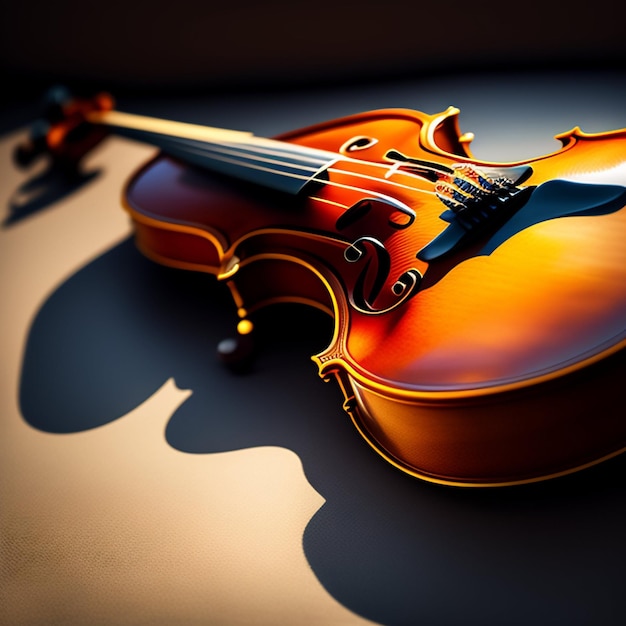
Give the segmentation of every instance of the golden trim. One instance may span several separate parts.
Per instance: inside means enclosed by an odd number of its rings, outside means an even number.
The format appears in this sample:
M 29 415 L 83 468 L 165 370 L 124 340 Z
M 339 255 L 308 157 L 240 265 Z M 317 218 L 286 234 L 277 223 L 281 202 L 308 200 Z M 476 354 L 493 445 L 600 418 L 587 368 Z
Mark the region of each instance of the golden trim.
M 170 257 L 166 257 L 144 247 L 138 241 L 136 244 L 141 253 L 149 259 L 162 265 L 188 271 L 196 271 L 211 274 L 217 277 L 218 275 L 218 270 L 210 266 L 203 264 L 198 264 L 171 259 Z
M 240 266 L 240 259 L 236 256 L 233 255 L 229 260 L 224 269 L 221 273 L 217 274 L 218 280 L 223 281 L 229 279 L 236 274 Z
M 344 382 L 340 376 L 335 376 L 344 395 L 345 400 L 343 408 L 348 414 L 356 429 L 374 451 L 392 465 L 403 472 L 415 477 L 429 482 L 448 486 L 477 488 L 488 487 L 505 487 L 535 483 L 569 475 L 601 463 L 626 452 L 626 446 L 592 460 L 565 469 L 544 474 L 537 474 L 518 479 L 491 481 L 481 481 L 476 478 L 454 478 L 418 470 L 389 452 L 380 444 L 362 422 L 369 414 L 366 408 L 359 399 L 359 393 L 352 385 L 347 390 Z M 393 399 L 386 397 L 383 399 L 388 401 Z M 377 421 L 374 417 L 370 417 L 373 421 Z
M 221 260 L 225 254 L 225 249 L 222 243 L 218 237 L 210 231 L 200 227 L 187 225 L 179 223 L 156 219 L 141 213 L 132 208 L 124 198 L 123 203 L 125 209 L 131 216 L 134 221 L 143 224 L 162 230 L 166 230 L 194 235 L 206 239 L 214 245 Z
M 626 338 L 611 347 L 588 358 L 547 373 L 512 382 L 480 387 L 452 390 L 400 388 L 401 383 L 389 381 L 371 374 L 367 376 L 364 371 L 353 366 L 354 362 L 350 357 L 350 363 L 344 356 L 340 359 L 332 359 L 323 362 L 319 359 L 320 373 L 322 377 L 338 367 L 342 367 L 347 374 L 369 391 L 383 397 L 408 404 L 413 404 L 417 401 L 427 405 L 440 402 L 444 400 L 452 402 L 486 397 L 523 389 L 539 384 L 556 380 L 594 364 L 626 347 Z M 346 349 L 343 354 L 349 354 Z M 321 357 L 324 353 L 313 358 Z
M 250 309 L 244 306 L 243 302 L 237 306 L 244 309 L 248 313 L 273 304 L 289 302 L 309 305 L 326 313 L 337 320 L 339 307 L 337 299 L 329 281 L 321 270 L 303 257 L 296 257 L 283 253 L 263 253 L 247 258 L 239 264 L 241 269 L 258 261 L 271 260 L 277 260 L 289 262 L 304 267 L 312 272 L 320 281 L 326 289 L 334 309 L 330 309 L 323 304 L 315 300 L 299 296 L 276 296 L 262 300 Z M 337 336 L 335 331 L 331 345 Z
M 450 106 L 443 112 L 430 117 L 429 121 L 424 124 L 420 130 L 420 139 L 422 144 L 429 149 L 436 148 L 438 152 L 448 155 L 448 153 L 440 148 L 435 140 L 434 135 L 436 131 L 443 123 L 447 118 L 452 118 L 457 122 L 460 109 L 454 106 Z M 450 155 L 455 157 L 460 155 Z
M 379 446 L 365 429 L 361 427 L 360 423 L 354 412 L 346 409 L 356 429 L 374 451 L 389 463 L 404 473 L 428 482 L 448 486 L 468 488 L 491 488 L 517 486 L 541 482 L 555 478 L 566 476 L 592 467 L 626 452 L 626 446 L 620 449 L 589 462 L 561 471 L 519 480 L 492 482 L 464 481 L 444 478 L 429 474 L 420 472 L 396 459 Z
M 554 135 L 554 139 L 561 141 L 561 147 L 554 151 L 519 161 L 500 162 L 483 160 L 472 155 L 468 156 L 462 156 L 445 151 L 439 147 L 434 138 L 435 132 L 446 119 L 453 117 L 457 124 L 460 111 L 457 107 L 449 106 L 444 112 L 433 115 L 423 114 L 429 119 L 424 122 L 419 134 L 421 143 L 426 150 L 450 158 L 456 159 L 460 162 L 470 162 L 478 167 L 485 166 L 503 167 L 540 161 L 548 159 L 572 149 L 576 144 L 578 140 L 590 140 L 601 139 L 612 136 L 626 135 L 626 128 L 609 131 L 590 133 L 583 131 L 577 126 L 567 131 Z M 465 133 L 456 138 L 460 143 L 465 144 L 474 139 L 474 133 Z M 387 113 L 410 114 L 412 110 L 396 109 L 389 109 Z
M 626 135 L 626 128 L 609 131 L 605 131 L 590 133 L 584 131 L 578 126 L 576 126 L 566 132 L 560 133 L 554 136 L 555 139 L 560 141 L 566 146 L 570 139 L 600 139 L 605 138 L 608 136 L 616 136 L 622 134 Z M 550 153 L 545 156 L 552 156 Z
M 288 303 L 293 304 L 302 304 L 317 309 L 334 318 L 332 310 L 317 301 L 307 298 L 299 296 L 275 296 L 258 302 L 248 310 L 253 313 L 269 306 Z

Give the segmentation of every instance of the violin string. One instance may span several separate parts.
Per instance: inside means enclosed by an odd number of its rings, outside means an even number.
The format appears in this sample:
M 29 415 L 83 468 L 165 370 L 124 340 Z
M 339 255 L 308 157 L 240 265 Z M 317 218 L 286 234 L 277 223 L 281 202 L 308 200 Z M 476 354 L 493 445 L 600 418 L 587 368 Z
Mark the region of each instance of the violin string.
M 303 153 L 297 150 L 292 151 L 298 155 L 298 159 L 311 161 L 319 164 L 319 158 L 313 158 L 305 156 L 307 148 L 294 144 L 283 144 L 288 147 L 280 149 L 257 148 L 255 144 L 246 143 L 246 150 L 257 153 L 274 155 L 289 154 L 292 146 L 303 149 Z M 380 168 L 387 170 L 385 178 L 397 172 L 402 163 L 398 162 L 387 164 L 348 157 L 342 155 L 334 161 L 337 163 L 346 162 Z M 330 172 L 347 175 L 364 179 L 380 182 L 379 177 L 334 167 L 332 165 L 324 170 Z M 435 192 L 416 188 L 411 186 L 393 181 L 388 181 L 385 183 L 398 188 L 406 189 L 410 191 L 435 195 Z M 227 153 L 237 156 L 243 153 L 231 149 L 220 150 L 222 145 L 236 148 L 237 144 L 229 142 L 224 144 L 211 144 L 211 150 Z M 280 161 L 259 157 L 257 161 L 279 164 L 284 164 Z M 317 172 L 320 168 L 309 168 L 289 163 L 293 167 L 300 169 L 307 169 L 312 172 Z M 406 175 L 422 180 L 424 179 L 411 172 L 401 171 Z M 260 142 L 273 142 L 275 141 L 253 137 Z M 428 169 L 433 172 L 437 172 L 437 168 L 427 168 L 425 166 L 421 169 Z M 328 153 L 333 155 L 336 153 Z
M 436 192 L 428 190 L 415 188 L 415 187 L 386 179 L 385 180 L 385 184 L 395 187 L 408 190 L 412 192 L 432 195 L 436 195 Z M 353 172 L 349 170 L 338 169 L 330 166 L 327 170 L 329 172 L 349 175 L 378 182 L 380 182 L 380 178 L 361 173 Z
M 297 154 L 299 159 L 306 160 L 306 156 L 307 152 L 322 152 L 332 155 L 338 155 L 338 153 L 302 146 L 281 141 L 281 145 L 286 147 L 279 149 L 275 149 L 261 147 L 264 143 L 279 144 L 278 140 L 267 139 L 258 137 L 252 135 L 249 142 L 245 143 L 246 149 L 262 154 Z M 384 163 L 359 159 L 341 154 L 342 161 L 375 168 L 381 168 L 386 170 L 385 178 L 395 173 L 408 163 L 410 167 L 410 161 L 406 161 L 393 160 L 389 163 Z M 419 161 L 419 169 L 425 171 L 441 175 L 442 171 L 441 166 L 437 167 L 437 165 L 430 166 L 424 161 Z M 425 180 L 422 176 L 406 170 L 401 170 L 401 173 L 421 180 Z M 229 144 L 229 146 L 236 147 L 244 142 L 225 142 L 222 144 L 215 143 L 216 146 Z M 346 173 L 357 175 L 356 172 L 347 171 Z M 414 187 L 405 186 L 413 191 Z M 309 159 L 315 162 L 319 159 Z M 396 184 L 398 187 L 403 185 Z
M 292 173 L 283 170 L 266 167 L 262 164 L 288 165 L 292 168 L 307 171 L 314 175 L 321 171 L 326 171 L 381 183 L 385 185 L 408 190 L 412 192 L 436 196 L 436 192 L 414 187 L 386 179 L 382 180 L 377 177 L 331 166 L 324 169 L 320 168 L 320 161 L 309 157 L 308 159 L 317 163 L 318 167 L 311 167 L 284 160 L 285 161 L 258 156 L 250 157 L 257 162 L 250 163 L 242 158 L 249 158 L 248 154 L 237 149 L 237 144 L 215 144 L 203 141 L 199 146 L 194 141 L 193 147 L 189 142 L 183 141 L 184 149 L 202 156 L 206 156 L 241 167 L 260 170 L 272 174 L 278 174 L 285 177 L 303 180 L 312 180 L 311 176 Z M 384 194 L 372 190 L 349 185 L 335 181 L 318 179 L 318 181 L 337 188 L 372 193 L 384 197 Z M 346 161 L 390 169 L 391 166 L 379 163 L 359 160 L 351 158 L 337 157 L 335 163 Z M 250 152 L 262 154 L 265 150 L 254 149 Z M 267 151 L 274 155 L 279 153 L 275 150 Z M 245 144 L 247 149 L 249 144 Z M 287 148 L 284 153 L 288 153 Z
M 304 161 L 319 162 L 320 157 L 311 158 L 310 154 L 323 154 L 336 157 L 338 153 L 328 151 L 271 139 L 263 138 L 251 135 L 248 142 L 232 141 L 218 143 L 207 141 L 201 142 L 218 147 L 225 146 L 236 148 L 243 145 L 247 150 L 261 154 L 280 156 L 284 154 L 288 155 L 292 154 L 297 155 L 298 159 Z M 369 161 L 348 156 L 341 155 L 343 161 L 387 170 L 387 175 L 395 173 L 404 163 L 400 161 L 394 161 L 388 164 L 375 161 Z M 439 169 L 435 167 L 429 167 L 425 164 L 420 163 L 420 168 L 435 173 L 440 173 Z M 405 174 L 417 177 L 413 172 L 402 171 Z M 267 143 L 271 147 L 264 147 Z M 356 175 L 356 172 L 347 172 Z
M 229 159 L 225 157 L 223 160 L 236 165 L 245 165 L 245 161 L 241 160 L 249 157 L 247 152 L 241 149 L 237 150 L 237 144 L 222 144 L 204 143 L 204 145 L 198 145 L 194 142 L 193 146 L 189 144 L 185 145 L 185 149 L 198 154 L 205 154 L 217 159 L 216 154 L 225 155 L 235 157 L 235 159 Z M 299 161 L 309 161 L 316 164 L 317 168 L 306 165 L 301 165 L 293 161 L 282 160 L 253 156 L 251 159 L 260 163 L 266 163 L 272 165 L 288 165 L 293 168 L 314 173 L 318 171 L 321 165 L 326 164 L 326 159 L 298 156 Z M 253 150 L 249 151 L 254 155 L 259 152 L 280 156 L 279 151 L 266 151 Z M 270 171 L 280 173 L 281 170 L 267 170 Z M 288 155 L 288 151 L 284 151 L 284 154 Z M 334 156 L 331 152 L 329 156 Z M 238 156 L 240 160 L 235 160 Z M 186 143 L 183 139 L 183 145 Z
M 310 176 L 286 172 L 282 170 L 269 168 L 255 163 L 250 163 L 234 158 L 225 157 L 220 150 L 213 151 L 204 147 L 200 150 L 190 148 L 188 144 L 184 149 L 189 152 L 194 152 L 204 155 L 209 151 L 211 158 L 236 165 L 240 167 L 259 170 L 274 174 L 278 174 L 285 177 L 307 181 L 315 180 L 325 185 L 340 189 L 361 192 L 388 201 L 394 199 L 381 192 L 330 180 L 316 179 Z M 405 188 L 413 192 L 436 196 L 436 192 L 427 190 L 418 189 L 388 180 L 383 181 L 379 178 L 345 170 L 333 168 L 327 168 L 327 170 L 350 175 L 360 178 L 365 178 L 388 185 Z M 290 164 L 290 166 L 316 173 L 320 171 L 320 168 L 312 168 Z M 331 201 L 326 203 L 332 204 L 344 209 L 350 208 L 348 206 Z M 269 160 L 257 157 L 257 161 L 261 163 Z M 316 200 L 324 201 L 321 197 L 315 196 Z
M 312 195 L 307 197 L 309 197 L 309 199 L 321 202 L 338 207 L 339 208 L 346 210 L 350 207 L 349 206 L 339 202 L 331 200 L 330 199 Z
M 164 138 L 166 143 L 177 144 L 186 151 L 193 152 L 201 156 L 208 156 L 240 167 L 261 170 L 273 174 L 304 180 L 312 180 L 311 176 L 301 175 L 257 164 L 264 163 L 279 165 L 288 165 L 292 168 L 308 171 L 314 175 L 321 171 L 326 171 L 350 176 L 412 191 L 412 192 L 436 196 L 434 191 L 416 188 L 390 180 L 385 175 L 384 179 L 331 166 L 337 163 L 343 161 L 387 170 L 388 176 L 398 170 L 398 163 L 388 164 L 362 160 L 326 151 L 272 139 L 260 138 L 248 133 L 239 133 L 247 140 L 232 142 L 234 141 L 213 142 L 207 139 L 196 139 L 183 137 L 153 130 L 148 130 L 139 126 L 127 125 L 107 121 L 106 114 L 93 119 L 94 122 L 125 130 L 134 131 L 151 135 L 158 135 Z M 317 180 L 333 187 L 371 193 L 384 198 L 382 193 L 329 180 Z M 291 161 L 268 158 L 262 155 L 280 156 L 294 154 L 298 160 L 316 163 L 318 167 L 313 168 L 298 164 Z M 326 164 L 319 155 L 336 157 L 329 167 L 321 168 Z M 250 163 L 242 160 L 242 156 L 258 162 Z M 402 172 L 407 175 L 424 180 L 410 172 Z M 244 153 L 243 148 L 254 156 Z M 232 159 L 225 155 L 233 155 Z M 204 131 L 204 126 L 198 129 Z

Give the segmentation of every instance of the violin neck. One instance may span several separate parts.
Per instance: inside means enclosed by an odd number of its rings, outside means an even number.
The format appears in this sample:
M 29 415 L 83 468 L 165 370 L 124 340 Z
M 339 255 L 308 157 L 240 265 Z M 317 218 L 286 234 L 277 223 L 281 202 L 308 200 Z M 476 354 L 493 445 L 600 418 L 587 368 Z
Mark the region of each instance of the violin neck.
M 116 134 L 156 146 L 168 154 L 187 163 L 247 182 L 261 185 L 266 188 L 295 195 L 300 194 L 311 182 L 324 182 L 326 170 L 338 159 L 338 154 L 271 139 L 258 138 L 249 132 L 224 129 L 135 115 L 114 111 L 95 111 L 88 114 L 87 119 L 92 124 L 106 127 Z
M 155 134 L 193 140 L 206 141 L 244 141 L 253 137 L 253 134 L 249 132 L 224 129 L 132 114 L 114 110 L 108 111 L 92 111 L 86 114 L 87 120 L 93 124 L 102 125 L 121 132 L 128 131 L 134 131 L 138 133 Z

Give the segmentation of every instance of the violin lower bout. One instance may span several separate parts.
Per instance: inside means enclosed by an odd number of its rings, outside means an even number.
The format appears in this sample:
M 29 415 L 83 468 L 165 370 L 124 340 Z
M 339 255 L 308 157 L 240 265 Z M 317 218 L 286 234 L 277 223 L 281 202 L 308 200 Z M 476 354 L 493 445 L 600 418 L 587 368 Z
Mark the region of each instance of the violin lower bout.
M 626 423 L 617 407 L 626 363 L 624 350 L 582 370 L 552 380 L 513 390 L 462 395 L 435 392 L 412 398 L 389 389 L 384 392 L 340 369 L 333 370 L 347 399 L 344 406 L 362 436 L 387 461 L 407 473 L 430 482 L 459 486 L 500 486 L 529 483 L 565 475 L 588 467 L 626 451 Z
M 272 245 L 273 253 L 255 254 L 254 248 L 232 278 L 227 281 L 237 307 L 248 314 L 271 304 L 282 302 L 303 303 L 323 310 L 335 319 L 335 332 L 328 348 L 312 359 L 318 363 L 321 378 L 337 380 L 345 398 L 344 407 L 362 436 L 383 458 L 406 473 L 431 482 L 459 486 L 501 486 L 534 482 L 574 472 L 626 451 L 626 421 L 618 416 L 619 393 L 626 368 L 624 349 L 569 374 L 506 391 L 485 388 L 479 392 L 411 392 L 401 387 L 381 384 L 353 370 L 345 349 L 349 303 L 335 297 L 341 290 L 333 273 L 300 248 L 298 256 L 279 245 Z M 144 253 L 161 263 L 218 274 L 222 263 L 212 237 L 200 237 L 195 233 L 160 228 L 146 220 L 135 221 L 137 243 Z

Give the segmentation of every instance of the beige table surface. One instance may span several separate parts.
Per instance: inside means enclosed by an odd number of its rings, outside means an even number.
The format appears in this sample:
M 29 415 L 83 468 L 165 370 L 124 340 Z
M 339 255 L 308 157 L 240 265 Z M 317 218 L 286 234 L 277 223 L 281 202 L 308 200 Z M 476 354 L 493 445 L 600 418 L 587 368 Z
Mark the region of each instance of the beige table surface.
M 316 579 L 303 554 L 301 538 L 308 521 L 324 500 L 306 481 L 299 458 L 286 448 L 262 447 L 214 455 L 190 455 L 172 449 L 162 435 L 171 414 L 192 393 L 169 380 L 140 406 L 115 422 L 89 431 L 65 436 L 37 431 L 24 422 L 17 404 L 20 364 L 30 323 L 41 304 L 70 274 L 129 235 L 127 215 L 116 209 L 124 178 L 153 151 L 123 140 L 112 140 L 92 158 L 94 167 L 106 162 L 107 176 L 64 202 L 62 209 L 42 213 L 1 233 L 0 256 L 4 302 L 2 307 L 1 452 L 1 615 L 7 624 L 52 623 L 295 623 L 363 623 L 328 594 Z M 7 208 L 9 197 L 32 172 L 25 174 L 6 165 L 19 133 L 3 137 L 0 145 L 2 206 Z

